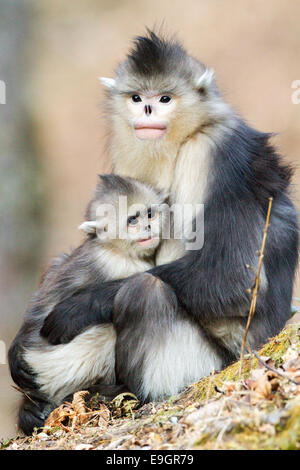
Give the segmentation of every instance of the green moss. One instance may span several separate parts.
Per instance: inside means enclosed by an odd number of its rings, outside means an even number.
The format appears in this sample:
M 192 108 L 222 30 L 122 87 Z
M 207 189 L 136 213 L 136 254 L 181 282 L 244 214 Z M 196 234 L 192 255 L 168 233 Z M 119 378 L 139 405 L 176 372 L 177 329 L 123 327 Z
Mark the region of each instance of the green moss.
M 219 373 L 213 376 L 204 378 L 199 382 L 191 386 L 183 397 L 186 402 L 186 399 L 196 401 L 203 401 L 208 399 L 212 397 L 218 393 L 215 387 L 219 388 L 223 386 L 224 382 L 236 382 L 239 378 L 239 369 L 240 365 L 239 361 L 229 366 Z M 250 359 L 246 358 L 248 359 L 244 359 L 242 372 L 242 376 L 245 378 L 249 375 L 250 371 Z M 253 368 L 258 364 L 256 359 L 252 361 Z
M 262 348 L 259 353 L 263 356 L 267 356 L 271 357 L 275 364 L 275 367 L 278 367 L 283 361 L 283 355 L 287 350 L 291 343 L 291 341 L 297 333 L 298 326 L 291 325 L 285 329 Z
M 12 439 L 7 439 L 0 442 L 0 450 L 2 450 L 9 446 L 12 443 Z
M 293 450 L 300 449 L 300 398 L 298 397 L 291 409 L 291 414 L 285 425 L 283 430 L 279 434 L 277 438 L 278 445 L 281 450 Z
M 177 401 L 177 403 L 186 402 L 187 400 L 198 401 L 204 401 L 214 396 L 218 393 L 215 387 L 221 388 L 225 382 L 234 382 L 239 380 L 240 361 L 239 360 L 213 376 L 204 378 L 199 382 L 191 386 Z M 283 361 L 283 356 L 286 351 L 298 334 L 299 325 L 288 325 L 283 331 L 273 338 L 264 346 L 260 349 L 259 354 L 261 356 L 269 356 L 274 362 L 277 368 Z M 243 362 L 242 375 L 243 378 L 247 378 L 250 374 L 250 370 L 256 368 L 258 364 L 257 359 L 246 357 Z M 299 348 L 300 342 L 296 340 L 295 342 Z
M 257 449 L 272 450 L 300 450 L 300 398 L 299 396 L 290 403 L 288 408 L 289 414 L 285 420 L 277 427 L 274 435 L 270 435 L 259 429 L 254 422 L 247 426 L 239 423 L 234 426 L 231 431 L 224 435 L 220 444 L 220 448 L 225 449 L 240 449 L 253 450 Z M 213 449 L 216 445 L 216 435 L 207 433 L 203 433 L 194 444 L 194 448 L 209 449 Z
M 176 407 L 174 408 L 168 409 L 164 409 L 160 411 L 156 414 L 155 415 L 153 419 L 153 422 L 158 423 L 163 423 L 169 420 L 173 417 L 178 417 L 182 415 L 183 413 L 183 409 L 180 407 Z
M 211 439 L 211 435 L 207 433 L 203 433 L 195 442 L 193 446 L 194 448 L 201 447 L 205 446 Z
M 237 429 L 235 427 L 225 441 L 225 447 L 228 449 L 235 447 L 239 444 L 241 448 L 248 449 L 257 449 L 274 450 L 278 449 L 283 450 L 295 450 L 300 449 L 300 400 L 299 397 L 291 408 L 291 414 L 279 432 L 278 430 L 274 436 L 269 436 L 262 432 L 256 429 L 251 428 Z

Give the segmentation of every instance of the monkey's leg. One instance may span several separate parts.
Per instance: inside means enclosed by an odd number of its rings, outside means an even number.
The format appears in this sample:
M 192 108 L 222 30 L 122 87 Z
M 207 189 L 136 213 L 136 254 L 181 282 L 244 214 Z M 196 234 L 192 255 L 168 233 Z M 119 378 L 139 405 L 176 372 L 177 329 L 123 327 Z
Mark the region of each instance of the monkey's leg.
M 36 382 L 36 376 L 33 371 L 24 359 L 24 343 L 26 343 L 27 337 L 27 330 L 25 325 L 24 325 L 10 347 L 8 354 L 9 365 L 12 378 L 24 393 L 18 412 L 18 427 L 27 435 L 31 435 L 35 427 L 38 428 L 43 426 L 46 418 L 55 406 L 45 395 L 40 392 L 38 385 Z
M 35 428 L 40 428 L 44 426 L 45 421 L 51 412 L 56 406 L 55 404 L 42 398 L 38 393 L 30 393 L 30 395 L 24 395 L 19 409 L 18 418 L 18 427 L 27 435 L 31 435 Z
M 116 368 L 117 378 L 129 388 L 141 401 L 156 400 L 176 394 L 186 386 L 209 374 L 213 369 L 217 370 L 221 368 L 222 360 L 214 346 L 209 342 L 198 325 L 187 317 L 184 311 L 178 307 L 176 297 L 171 288 L 160 280 L 146 273 L 142 273 L 129 279 L 118 293 L 115 301 L 114 324 L 117 332 L 116 355 Z
M 48 397 L 49 397 L 59 405 L 66 397 L 80 390 L 85 390 L 93 384 L 102 383 L 115 384 L 115 340 L 116 336 L 114 326 L 110 323 L 90 327 L 75 338 L 69 343 L 55 346 L 42 344 L 38 347 L 27 349 L 25 355 L 25 359 L 35 373 L 35 379 L 38 389 Z

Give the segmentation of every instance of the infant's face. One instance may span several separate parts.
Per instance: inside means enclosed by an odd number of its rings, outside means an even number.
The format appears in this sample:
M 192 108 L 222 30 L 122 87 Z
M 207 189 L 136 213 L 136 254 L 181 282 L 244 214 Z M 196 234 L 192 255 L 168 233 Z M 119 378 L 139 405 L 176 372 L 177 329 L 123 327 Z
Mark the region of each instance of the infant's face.
M 141 208 L 137 211 L 129 212 L 126 223 L 127 227 L 127 239 L 133 244 L 135 244 L 137 249 L 141 248 L 142 250 L 149 249 L 154 249 L 160 244 L 161 226 L 161 214 L 157 205 L 152 205 L 152 206 Z

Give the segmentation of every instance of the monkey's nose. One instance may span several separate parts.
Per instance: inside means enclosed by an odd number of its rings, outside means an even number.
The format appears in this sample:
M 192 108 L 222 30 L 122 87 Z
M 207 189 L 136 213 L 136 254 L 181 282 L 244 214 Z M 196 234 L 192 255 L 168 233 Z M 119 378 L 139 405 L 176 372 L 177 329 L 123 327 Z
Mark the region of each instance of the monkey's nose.
M 146 115 L 150 115 L 152 113 L 152 109 L 150 105 L 145 105 L 145 109 L 144 107 L 145 113 Z

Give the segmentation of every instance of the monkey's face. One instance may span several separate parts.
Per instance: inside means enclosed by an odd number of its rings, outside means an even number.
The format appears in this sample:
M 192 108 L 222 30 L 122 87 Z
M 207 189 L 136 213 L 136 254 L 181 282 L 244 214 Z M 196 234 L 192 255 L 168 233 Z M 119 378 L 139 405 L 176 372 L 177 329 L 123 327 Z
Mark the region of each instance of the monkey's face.
M 148 256 L 152 256 L 161 241 L 163 229 L 167 227 L 168 219 L 168 206 L 164 203 L 166 198 L 166 194 L 162 192 L 157 192 L 153 188 L 147 187 L 139 183 L 139 187 L 134 194 L 128 197 L 128 210 L 126 216 L 119 213 L 119 233 L 123 239 L 114 241 L 120 245 L 126 246 L 135 252 L 139 257 Z
M 180 144 L 200 128 L 209 124 L 223 115 L 225 110 L 224 103 L 217 94 L 215 87 L 210 81 L 212 76 L 207 79 L 200 78 L 209 72 L 203 72 L 199 79 L 200 86 L 195 79 L 189 81 L 174 77 L 167 80 L 162 77 L 160 81 L 158 77 L 148 83 L 141 81 L 140 85 L 132 77 L 123 82 L 119 77 L 114 83 L 114 88 L 110 90 L 108 98 L 110 102 L 111 116 L 114 133 L 132 151 L 132 145 L 141 152 L 144 147 L 158 149 L 158 145 L 169 143 Z
M 152 250 L 156 249 L 160 242 L 161 230 L 161 212 L 158 206 L 150 206 L 130 214 L 127 219 L 127 229 L 128 241 L 135 246 L 135 249 L 139 252 L 143 252 L 146 250 Z
M 134 93 L 130 96 L 126 97 L 126 105 L 128 109 L 129 122 L 136 137 L 140 139 L 161 139 L 167 132 L 173 117 L 175 113 L 178 102 L 178 98 L 169 94 L 154 94 Z
M 192 134 L 198 127 L 206 121 L 207 117 L 207 113 L 205 110 L 205 105 L 199 92 L 191 86 L 183 85 L 179 86 L 175 89 L 169 84 L 167 88 L 157 87 L 151 91 L 145 90 L 137 91 L 133 89 L 131 92 L 117 94 L 112 97 L 113 111 L 113 124 L 116 130 L 122 135 L 126 134 L 130 138 L 137 142 L 141 141 L 151 143 L 151 141 L 156 148 L 159 143 L 173 142 L 171 143 L 181 142 L 188 136 Z M 173 88 L 173 92 L 167 91 Z
M 150 31 L 147 36 L 134 38 L 134 47 L 117 69 L 115 78 L 100 78 L 108 90 L 108 99 L 115 140 L 112 151 L 117 146 L 115 142 L 119 142 L 128 149 L 134 150 L 138 152 L 154 150 L 153 155 L 170 150 L 164 146 L 165 143 L 179 145 L 202 127 L 223 119 L 226 114 L 227 110 L 214 82 L 214 73 L 203 64 L 187 54 L 181 45 L 172 39 L 168 41 Z

